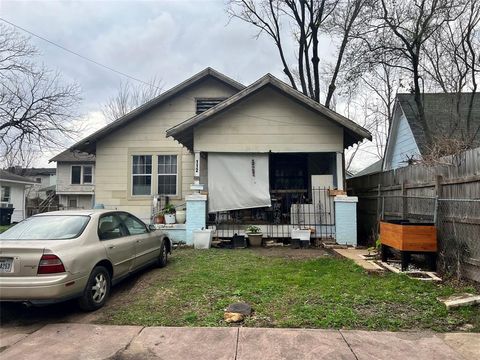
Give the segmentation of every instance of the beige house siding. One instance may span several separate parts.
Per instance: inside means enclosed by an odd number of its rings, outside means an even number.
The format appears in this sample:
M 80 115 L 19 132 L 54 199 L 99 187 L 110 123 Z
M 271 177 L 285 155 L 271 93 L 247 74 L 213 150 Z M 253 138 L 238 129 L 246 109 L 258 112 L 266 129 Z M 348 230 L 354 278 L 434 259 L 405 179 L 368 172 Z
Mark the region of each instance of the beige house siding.
M 306 108 L 271 88 L 265 88 L 259 93 L 199 126 L 194 131 L 194 145 L 195 151 L 208 152 L 343 152 L 343 128 Z
M 146 113 L 126 126 L 116 131 L 109 136 L 96 143 L 96 155 L 95 202 L 103 204 L 107 208 L 111 208 L 130 211 L 144 220 L 150 220 L 152 196 L 132 196 L 131 189 L 132 177 L 131 164 L 133 155 L 153 155 L 153 173 L 155 175 L 156 155 L 178 154 L 179 163 L 178 184 L 179 191 L 178 196 L 172 197 L 173 203 L 180 204 L 184 202 L 185 196 L 190 193 L 190 185 L 193 181 L 193 156 L 177 142 L 165 136 L 167 129 L 195 115 L 196 107 L 195 98 L 212 97 L 228 97 L 235 93 L 233 89 L 216 80 L 210 78 L 204 81 Z M 156 193 L 157 178 L 152 176 L 152 194 Z

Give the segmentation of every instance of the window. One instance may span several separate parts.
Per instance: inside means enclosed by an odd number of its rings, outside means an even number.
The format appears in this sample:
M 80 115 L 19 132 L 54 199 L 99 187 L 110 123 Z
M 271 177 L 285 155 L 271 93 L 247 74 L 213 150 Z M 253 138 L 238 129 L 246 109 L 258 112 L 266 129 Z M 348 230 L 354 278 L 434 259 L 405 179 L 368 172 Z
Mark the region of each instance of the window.
M 160 195 L 177 195 L 177 155 L 158 155 L 158 189 L 157 193 Z
M 100 240 L 108 240 L 117 238 L 122 237 L 126 235 L 124 231 L 119 218 L 114 214 L 104 216 L 99 219 L 98 231 L 98 235 Z
M 1 202 L 10 203 L 10 187 L 8 186 L 1 186 L 0 201 Z
M 84 184 L 93 184 L 93 166 L 91 165 L 73 165 L 71 168 L 71 184 L 75 184 L 79 185 Z
M 134 155 L 132 165 L 132 195 L 151 195 L 152 173 L 152 155 Z
M 76 209 L 77 207 L 77 199 L 69 199 L 68 202 L 68 207 L 71 209 Z
M 137 235 L 141 234 L 148 233 L 146 226 L 142 221 L 131 215 L 126 213 L 122 213 L 118 215 L 122 220 L 128 231 L 130 235 Z
M 227 98 L 211 98 L 209 99 L 196 99 L 196 114 L 199 114 L 207 110 L 225 100 Z
M 82 167 L 80 166 L 72 166 L 71 171 L 71 184 L 81 184 L 81 175 Z
M 39 177 L 37 177 L 36 180 L 37 183 L 41 183 L 41 178 Z
M 0 235 L 0 239 L 17 240 L 64 240 L 76 238 L 81 235 L 90 220 L 90 216 L 68 215 L 39 215 L 35 216 L 32 216 L 12 227 Z
M 91 166 L 83 166 L 83 184 L 92 184 L 93 176 L 93 167 Z

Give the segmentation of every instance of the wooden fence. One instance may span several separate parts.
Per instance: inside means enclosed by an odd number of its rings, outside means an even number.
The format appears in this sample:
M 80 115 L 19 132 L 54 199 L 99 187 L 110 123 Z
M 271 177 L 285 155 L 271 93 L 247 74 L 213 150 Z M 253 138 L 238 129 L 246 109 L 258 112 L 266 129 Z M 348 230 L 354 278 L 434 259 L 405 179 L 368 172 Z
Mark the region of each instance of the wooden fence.
M 413 165 L 403 168 L 356 177 L 347 180 L 347 190 L 350 195 L 359 197 L 358 210 L 358 226 L 359 242 L 365 245 L 373 244 L 378 235 L 378 224 L 381 218 L 396 219 L 403 218 L 415 221 L 431 221 L 437 223 L 439 238 L 439 259 L 446 262 L 441 266 L 443 270 L 480 281 L 480 147 L 457 155 L 443 158 L 433 166 Z M 454 270 L 447 262 L 457 262 Z

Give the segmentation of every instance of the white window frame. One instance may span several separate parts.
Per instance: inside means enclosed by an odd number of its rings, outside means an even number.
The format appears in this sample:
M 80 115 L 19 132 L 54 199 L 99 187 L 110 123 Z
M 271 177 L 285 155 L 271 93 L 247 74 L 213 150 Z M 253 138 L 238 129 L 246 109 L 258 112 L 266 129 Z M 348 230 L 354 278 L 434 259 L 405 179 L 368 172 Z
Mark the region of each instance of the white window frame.
M 159 195 L 166 196 L 175 197 L 179 195 L 179 155 L 177 154 L 157 154 L 156 157 L 156 182 L 157 182 L 156 186 L 157 194 Z M 175 190 L 176 190 L 175 194 L 160 194 L 158 191 L 159 181 L 159 177 L 162 176 L 172 176 L 170 175 L 174 175 L 176 176 L 175 180 L 176 186 Z M 175 156 L 176 160 L 176 173 L 164 173 L 160 174 L 158 170 L 159 164 L 159 157 L 162 156 Z
M 155 156 L 151 154 L 132 154 L 130 157 L 131 161 L 130 166 L 131 173 L 131 177 L 130 181 L 131 187 L 130 192 L 132 197 L 136 198 L 140 197 L 148 197 L 152 196 L 153 191 L 152 191 L 154 184 L 154 173 L 155 167 L 154 160 Z M 134 174 L 133 168 L 134 164 L 133 160 L 135 156 L 151 156 L 151 173 L 149 174 Z M 133 180 L 135 176 L 149 176 L 151 177 L 150 192 L 149 194 L 139 194 L 137 195 L 133 193 L 134 189 L 134 185 Z
M 70 166 L 70 185 L 93 185 L 94 183 L 94 166 L 92 165 L 82 165 L 74 164 Z M 84 168 L 86 167 L 91 167 L 92 171 L 91 174 L 92 178 L 92 182 L 84 182 Z M 73 183 L 73 167 L 80 167 L 80 183 Z
M 0 201 L 3 203 L 11 203 L 11 186 L 2 185 L 0 189 Z M 3 199 L 4 196 L 6 191 L 3 189 L 8 189 L 8 199 L 6 200 Z
M 94 169 L 93 165 L 83 165 L 82 167 L 82 171 L 81 178 L 82 184 L 93 184 L 94 180 L 93 176 L 94 174 Z M 84 179 L 85 173 L 85 169 L 86 167 L 90 167 L 91 169 L 91 182 L 85 182 Z

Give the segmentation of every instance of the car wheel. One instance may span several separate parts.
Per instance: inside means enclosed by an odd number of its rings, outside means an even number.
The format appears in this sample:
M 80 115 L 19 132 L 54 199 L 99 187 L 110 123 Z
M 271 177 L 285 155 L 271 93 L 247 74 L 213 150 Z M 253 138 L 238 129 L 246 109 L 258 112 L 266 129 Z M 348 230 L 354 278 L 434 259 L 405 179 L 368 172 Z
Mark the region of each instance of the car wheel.
M 168 257 L 165 245 L 165 243 L 163 242 L 160 249 L 160 253 L 158 258 L 157 261 L 157 265 L 161 268 L 165 267 L 167 265 Z
M 93 270 L 90 276 L 83 294 L 79 301 L 79 305 L 82 310 L 87 311 L 93 311 L 98 309 L 102 307 L 105 303 L 109 295 L 111 286 L 111 279 L 109 271 L 105 267 L 101 266 L 96 266 Z

